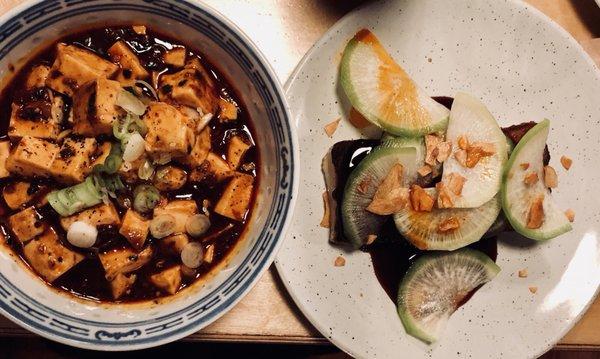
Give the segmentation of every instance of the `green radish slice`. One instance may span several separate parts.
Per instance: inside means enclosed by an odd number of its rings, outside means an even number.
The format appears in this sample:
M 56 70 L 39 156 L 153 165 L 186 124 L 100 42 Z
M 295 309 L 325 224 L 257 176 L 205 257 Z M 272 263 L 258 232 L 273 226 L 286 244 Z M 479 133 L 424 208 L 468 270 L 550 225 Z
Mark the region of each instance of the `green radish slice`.
M 381 144 L 370 152 L 356 167 L 351 173 L 345 186 L 341 207 L 343 229 L 345 237 L 357 248 L 365 244 L 369 235 L 377 234 L 388 217 L 374 214 L 366 210 L 373 198 L 378 187 L 394 165 L 399 163 L 403 166 L 404 180 L 406 186 L 413 181 L 417 171 L 416 162 L 417 153 L 414 147 L 400 147 L 392 141 Z
M 340 75 L 341 84 L 353 107 L 363 115 L 367 120 L 393 134 L 414 137 L 442 130 L 446 127 L 449 111 L 426 94 L 393 59 L 374 35 L 370 31 L 363 29 L 358 32 L 345 48 L 341 62 Z
M 398 313 L 407 333 L 427 343 L 433 343 L 439 338 L 448 320 L 467 296 L 482 285 L 492 280 L 500 271 L 499 266 L 483 253 L 469 248 L 465 248 L 454 252 L 447 252 L 429 253 L 417 259 L 409 269 L 400 283 L 397 305 Z
M 551 193 L 546 187 L 543 180 L 544 176 L 543 154 L 549 132 L 550 122 L 546 118 L 528 131 L 515 147 L 508 162 L 503 176 L 502 195 L 502 206 L 507 219 L 515 230 L 523 236 L 536 240 L 548 240 L 569 231 L 573 228 L 563 211 L 558 208 L 553 199 Z M 543 206 L 544 217 L 541 227 L 535 229 L 527 227 L 529 210 L 533 199 L 541 195 L 544 195 Z M 525 185 L 524 176 L 532 172 L 538 173 L 539 180 L 534 185 Z M 520 165 L 528 162 L 529 166 L 525 171 Z
M 493 144 L 495 152 L 492 156 L 484 157 L 472 168 L 465 167 L 452 155 L 444 162 L 442 182 L 452 173 L 457 173 L 466 179 L 460 196 L 455 197 L 453 207 L 460 208 L 473 208 L 478 207 L 491 200 L 500 190 L 503 167 L 507 160 L 509 148 L 505 137 L 497 122 L 484 104 L 472 96 L 464 93 L 458 93 L 455 97 L 451 109 L 449 122 L 446 134 L 446 140 L 452 143 L 454 154 L 459 149 L 458 138 L 464 134 L 470 143 L 480 142 Z
M 494 197 L 480 207 L 464 209 L 460 208 L 440 209 L 435 207 L 429 212 L 414 211 L 410 205 L 394 215 L 394 221 L 397 229 L 408 241 L 421 250 L 454 250 L 479 241 L 496 220 L 501 209 L 499 197 Z M 443 232 L 439 230 L 441 224 L 451 218 L 453 217 L 459 221 L 459 227 L 454 230 Z M 427 187 L 426 192 L 435 199 L 436 195 L 436 189 Z

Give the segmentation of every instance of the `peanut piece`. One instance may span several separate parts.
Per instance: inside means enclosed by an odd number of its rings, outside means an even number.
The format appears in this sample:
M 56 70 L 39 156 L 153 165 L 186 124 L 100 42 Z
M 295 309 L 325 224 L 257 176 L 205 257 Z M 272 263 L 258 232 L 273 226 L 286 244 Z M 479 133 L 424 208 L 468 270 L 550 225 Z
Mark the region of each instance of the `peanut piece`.
M 527 221 L 527 228 L 536 229 L 540 228 L 543 223 L 544 217 L 544 211 L 543 206 L 544 196 L 545 195 L 541 194 L 532 201 L 529 211 Z
M 572 165 L 572 159 L 568 157 L 563 155 L 560 159 L 560 161 L 564 169 L 569 170 Z
M 417 185 L 412 185 L 410 191 L 410 201 L 414 211 L 418 211 L 425 212 L 429 212 L 433 209 L 434 200 L 424 189 Z
M 438 228 L 438 232 L 440 233 L 444 233 L 458 229 L 460 226 L 460 221 L 455 217 L 451 216 L 439 224 Z
M 526 185 L 530 186 L 538 182 L 539 179 L 537 173 L 535 172 L 531 172 L 525 175 L 524 180 L 523 180 Z

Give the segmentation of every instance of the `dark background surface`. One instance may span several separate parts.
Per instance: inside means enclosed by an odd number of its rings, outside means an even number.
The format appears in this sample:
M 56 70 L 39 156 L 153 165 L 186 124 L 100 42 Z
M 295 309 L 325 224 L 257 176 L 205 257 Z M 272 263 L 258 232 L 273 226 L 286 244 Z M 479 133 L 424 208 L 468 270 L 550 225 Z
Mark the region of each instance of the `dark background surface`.
M 174 358 L 259 358 L 263 359 L 274 358 L 294 359 L 298 358 L 319 359 L 344 359 L 350 357 L 331 345 L 294 345 L 223 343 L 197 342 L 179 342 L 152 349 L 123 353 L 116 353 L 98 352 L 82 350 L 55 343 L 44 339 L 18 338 L 0 339 L 0 358 L 23 358 L 58 359 L 93 358 L 111 359 L 122 358 L 134 359 L 141 358 L 147 359 L 155 357 Z M 545 359 L 600 359 L 600 351 L 564 350 L 553 350 L 540 358 Z

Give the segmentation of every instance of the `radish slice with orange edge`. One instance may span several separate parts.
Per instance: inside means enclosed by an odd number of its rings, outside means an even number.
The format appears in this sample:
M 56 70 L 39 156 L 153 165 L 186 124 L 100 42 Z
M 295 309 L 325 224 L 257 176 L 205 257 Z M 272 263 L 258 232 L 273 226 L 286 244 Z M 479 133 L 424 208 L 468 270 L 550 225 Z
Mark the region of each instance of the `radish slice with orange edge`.
M 340 75 L 342 87 L 354 107 L 369 121 L 392 134 L 413 137 L 444 130 L 447 124 L 449 113 L 448 109 L 435 101 L 424 92 L 393 59 L 375 36 L 368 30 L 364 29 L 359 31 L 347 45 L 342 56 Z

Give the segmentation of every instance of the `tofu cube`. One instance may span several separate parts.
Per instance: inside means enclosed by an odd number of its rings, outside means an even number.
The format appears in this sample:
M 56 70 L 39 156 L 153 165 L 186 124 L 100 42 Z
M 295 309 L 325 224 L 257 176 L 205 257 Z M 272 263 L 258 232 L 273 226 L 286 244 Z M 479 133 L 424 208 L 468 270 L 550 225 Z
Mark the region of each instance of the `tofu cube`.
M 156 188 L 161 191 L 170 191 L 179 189 L 184 186 L 187 181 L 187 173 L 182 169 L 178 167 L 170 165 L 157 168 L 153 183 Z
M 211 149 L 211 142 L 210 127 L 206 126 L 200 133 L 196 135 L 194 145 L 190 153 L 185 157 L 179 161 L 194 168 L 201 166 L 206 159 Z
M 186 47 L 177 46 L 170 50 L 169 50 L 164 54 L 163 59 L 165 64 L 170 65 L 176 67 L 184 67 L 187 53 Z
M 67 217 L 63 217 L 59 220 L 63 229 L 68 230 L 71 225 L 72 224 L 77 221 L 83 221 L 93 226 L 110 225 L 118 226 L 121 222 L 117 211 L 113 204 L 111 202 L 107 203 L 102 203 Z
M 184 233 L 178 233 L 161 239 L 159 243 L 162 250 L 171 254 L 177 257 L 179 257 L 185 245 L 190 242 L 188 235 Z
M 7 164 L 6 163 L 10 153 L 10 142 L 8 141 L 0 141 L 0 178 L 5 178 L 9 176 L 10 174 L 7 168 Z
M 159 97 L 161 101 L 178 104 L 201 109 L 203 113 L 215 113 L 218 108 L 218 97 L 214 82 L 210 74 L 201 65 L 198 61 L 194 61 L 193 65 L 187 66 L 184 69 L 172 74 L 165 74 L 160 77 L 159 92 Z
M 56 144 L 29 136 L 24 136 L 19 142 L 15 149 L 10 154 L 6 160 L 6 167 L 9 172 L 25 177 L 49 177 L 51 174 L 50 168 L 52 163 L 59 152 L 59 148 Z
M 137 278 L 137 274 L 132 274 L 128 276 L 123 274 L 119 274 L 110 282 L 110 286 L 113 297 L 115 300 L 118 299 L 128 292 L 135 282 Z
M 119 40 L 112 45 L 108 50 L 108 54 L 113 62 L 119 64 L 121 67 L 115 79 L 125 87 L 134 85 L 135 80 L 148 78 L 150 75 L 148 71 L 144 68 L 138 58 L 126 42 Z
M 111 135 L 113 130 L 113 122 L 125 115 L 125 111 L 116 105 L 119 94 L 123 90 L 119 82 L 102 78 L 84 84 L 80 90 L 75 93 L 73 100 L 73 118 L 74 122 L 73 129 L 74 133 L 90 137 L 105 134 Z
M 158 288 L 162 290 L 171 295 L 176 293 L 180 287 L 182 278 L 181 273 L 181 269 L 179 265 L 164 270 L 158 273 L 154 274 L 149 277 L 150 281 Z
M 245 142 L 240 136 L 236 135 L 231 137 L 228 144 L 227 153 L 227 160 L 229 164 L 232 169 L 237 169 L 241 163 L 242 160 L 248 149 L 250 149 L 251 145 Z
M 242 221 L 245 219 L 252 196 L 254 178 L 250 175 L 241 173 L 237 173 L 231 180 L 225 189 L 221 197 L 215 206 L 214 211 L 221 215 L 237 221 Z
M 193 132 L 189 126 L 188 118 L 171 105 L 159 102 L 152 102 L 143 117 L 143 119 L 148 129 L 145 139 L 146 141 L 146 149 L 150 156 L 155 159 L 165 155 L 173 158 L 185 156 L 190 151 L 193 138 Z
M 219 101 L 219 107 L 220 111 L 219 115 L 219 119 L 223 121 L 230 121 L 237 120 L 238 114 L 238 108 L 236 104 L 234 102 L 220 98 Z
M 163 206 L 156 207 L 153 212 L 154 217 L 163 214 L 168 214 L 172 215 L 175 219 L 175 225 L 173 233 L 175 234 L 180 233 L 186 233 L 185 226 L 186 222 L 189 217 L 198 213 L 198 208 L 196 202 L 193 200 L 175 200 L 170 202 Z
M 132 209 L 128 209 L 123 219 L 122 224 L 120 228 L 119 233 L 125 237 L 128 241 L 134 248 L 140 250 L 144 245 L 148 234 L 149 228 L 149 221 L 144 219 L 144 218 Z
M 37 88 L 41 88 L 46 86 L 45 83 L 50 71 L 50 67 L 43 65 L 37 65 L 30 70 L 25 83 L 25 87 L 29 90 Z
M 8 135 L 12 138 L 21 138 L 25 136 L 47 139 L 57 139 L 61 131 L 61 124 L 64 118 L 64 111 L 65 105 L 63 99 L 59 96 L 49 96 L 49 99 L 35 101 L 22 105 L 13 103 L 11 107 L 11 114 L 8 131 Z
M 92 163 L 93 161 L 92 156 L 95 152 L 97 148 L 97 144 L 95 138 L 87 138 L 77 139 L 67 138 L 63 143 L 51 166 L 50 170 L 53 177 L 59 182 L 66 184 L 73 184 L 82 182 L 85 178 L 93 170 Z
M 13 210 L 21 208 L 35 199 L 38 198 L 36 205 L 41 206 L 45 204 L 41 197 L 47 192 L 47 186 L 39 185 L 31 185 L 29 182 L 19 181 L 7 184 L 3 189 L 2 192 L 5 203 Z
M 26 244 L 23 249 L 24 256 L 29 264 L 42 278 L 51 283 L 84 259 L 84 256 L 68 248 L 61 243 L 57 234 L 52 228 L 48 228 L 42 235 Z
M 33 206 L 25 209 L 9 217 L 9 224 L 12 231 L 22 243 L 24 243 L 43 233 L 46 227 L 44 222 L 43 222 Z
M 55 91 L 62 93 L 68 96 L 72 97 L 79 88 L 86 83 L 99 78 L 105 78 L 110 77 L 118 71 L 119 67 L 89 51 L 78 47 L 74 45 L 67 45 L 60 42 L 57 46 L 56 57 L 46 81 L 46 85 Z
M 196 182 L 201 181 L 209 177 L 213 178 L 219 182 L 224 180 L 234 175 L 235 171 L 230 167 L 229 163 L 220 156 L 212 152 L 209 152 L 204 162 L 200 167 L 194 168 L 190 174 L 190 180 Z
M 100 253 L 99 256 L 100 261 L 105 271 L 105 276 L 107 280 L 111 281 L 116 278 L 120 274 L 127 274 L 137 270 L 149 262 L 153 255 L 152 247 L 148 247 L 139 253 L 131 248 L 114 249 L 104 253 Z

